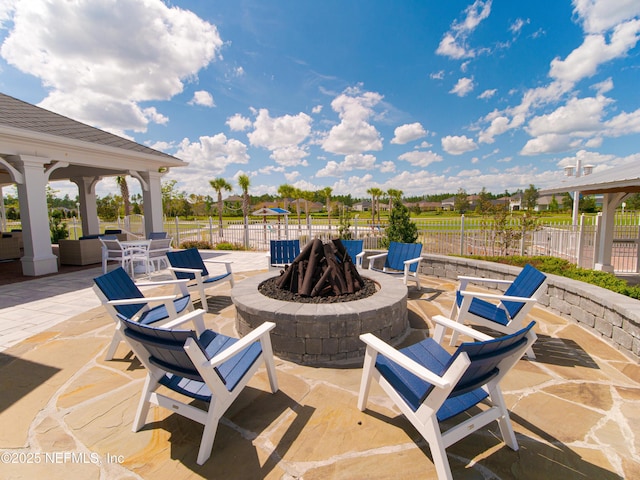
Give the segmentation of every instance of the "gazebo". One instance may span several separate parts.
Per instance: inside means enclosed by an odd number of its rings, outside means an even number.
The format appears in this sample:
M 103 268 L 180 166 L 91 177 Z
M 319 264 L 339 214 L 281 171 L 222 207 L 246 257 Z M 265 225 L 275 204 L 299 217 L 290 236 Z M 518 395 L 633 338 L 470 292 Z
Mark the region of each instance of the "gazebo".
M 0 186 L 16 184 L 17 188 L 23 234 L 24 252 L 21 261 L 24 275 L 34 276 L 57 272 L 57 258 L 52 254 L 46 198 L 46 184 L 53 180 L 69 180 L 78 186 L 82 230 L 85 235 L 99 233 L 95 188 L 97 183 L 104 177 L 130 175 L 141 183 L 144 206 L 144 224 L 146 232 L 163 230 L 161 178 L 172 167 L 186 166 L 185 162 L 175 157 L 0 93 Z
M 600 226 L 600 241 L 596 252 L 595 269 L 604 271 L 613 272 L 612 257 L 612 249 L 614 237 L 614 223 L 616 209 L 629 194 L 640 192 L 640 163 L 630 163 L 623 166 L 619 166 L 585 176 L 573 178 L 556 187 L 541 190 L 539 194 L 557 194 L 567 192 L 573 192 L 585 194 L 603 194 L 602 219 Z

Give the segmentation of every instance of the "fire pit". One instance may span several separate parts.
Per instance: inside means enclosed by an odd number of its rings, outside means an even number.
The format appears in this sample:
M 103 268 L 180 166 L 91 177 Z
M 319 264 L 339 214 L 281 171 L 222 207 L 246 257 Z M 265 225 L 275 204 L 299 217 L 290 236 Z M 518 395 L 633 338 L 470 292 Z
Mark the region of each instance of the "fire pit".
M 245 335 L 265 321 L 277 323 L 272 333 L 273 352 L 281 358 L 302 364 L 320 366 L 359 362 L 364 354 L 365 346 L 359 339 L 360 334 L 370 332 L 392 344 L 399 342 L 408 331 L 407 289 L 403 282 L 382 273 L 365 270 L 360 279 L 375 284 L 375 293 L 359 300 L 306 303 L 271 298 L 260 293 L 259 288 L 266 280 L 273 281 L 273 272 L 264 273 L 239 282 L 232 289 L 231 296 L 236 309 L 236 327 L 240 335 Z

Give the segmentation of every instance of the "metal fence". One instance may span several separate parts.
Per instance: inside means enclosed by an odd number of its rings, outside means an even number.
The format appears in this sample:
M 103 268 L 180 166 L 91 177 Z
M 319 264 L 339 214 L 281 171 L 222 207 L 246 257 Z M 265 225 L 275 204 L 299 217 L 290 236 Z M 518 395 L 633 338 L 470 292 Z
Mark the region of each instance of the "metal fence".
M 491 219 L 461 217 L 440 219 L 415 219 L 419 241 L 423 243 L 423 253 L 465 255 L 520 255 L 524 256 L 547 255 L 565 259 L 583 268 L 593 269 L 599 242 L 599 216 L 588 216 L 582 215 L 579 226 L 574 227 L 568 222 L 545 223 L 543 218 L 537 228 L 523 231 L 520 217 L 514 217 L 499 229 Z M 217 248 L 226 243 L 258 251 L 267 251 L 271 239 L 299 239 L 303 245 L 313 238 L 329 239 L 339 237 L 339 224 L 337 219 L 302 219 L 281 217 L 277 220 L 273 218 L 242 220 L 223 220 L 221 225 L 215 218 L 189 221 L 176 218 L 164 220 L 164 229 L 173 239 L 174 246 L 180 246 L 188 242 L 202 242 Z M 640 217 L 635 213 L 616 214 L 612 252 L 612 264 L 616 273 L 640 273 L 640 263 L 638 247 L 640 240 Z M 364 239 L 364 249 L 380 249 L 387 225 L 384 220 L 379 224 L 352 217 L 349 228 L 352 238 Z M 133 236 L 143 237 L 144 233 L 144 218 L 138 214 L 112 222 L 100 222 L 100 230 L 119 228 Z M 81 233 L 80 222 L 73 219 L 68 222 L 71 238 L 78 238 Z M 20 228 L 19 222 L 7 222 L 7 228 Z
M 423 252 L 447 255 L 518 255 L 525 256 L 546 255 L 565 259 L 583 268 L 594 269 L 599 240 L 599 216 L 581 216 L 579 226 L 575 227 L 569 222 L 540 222 L 535 229 L 523 229 L 520 217 L 514 217 L 498 228 L 491 219 L 467 218 L 463 215 L 456 218 L 415 220 L 418 232 L 418 241 L 423 244 Z M 223 243 L 239 245 L 249 249 L 267 251 L 271 239 L 299 239 L 304 246 L 312 238 L 331 239 L 339 236 L 339 225 L 336 219 L 302 219 L 282 217 L 278 220 L 272 219 L 227 221 L 210 218 L 205 221 L 185 221 L 177 218 L 165 221 L 165 231 L 169 232 L 177 246 L 196 241 L 218 246 Z M 616 216 L 612 254 L 612 262 L 616 273 L 640 273 L 638 247 L 640 240 L 640 218 L 633 213 Z M 351 220 L 350 230 L 352 238 L 364 239 L 364 249 L 382 249 L 382 241 L 387 224 L 383 221 L 379 224 L 356 219 Z M 143 231 L 143 219 L 132 217 L 124 221 L 117 222 L 117 226 L 130 232 Z

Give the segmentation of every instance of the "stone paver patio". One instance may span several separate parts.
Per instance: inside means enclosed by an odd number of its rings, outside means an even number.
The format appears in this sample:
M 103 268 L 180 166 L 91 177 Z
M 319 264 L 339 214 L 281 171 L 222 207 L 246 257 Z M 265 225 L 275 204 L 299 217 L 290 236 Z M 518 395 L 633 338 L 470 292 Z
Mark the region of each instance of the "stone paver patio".
M 270 395 L 265 373 L 260 371 L 225 416 L 217 432 L 211 459 L 201 467 L 195 461 L 203 427 L 163 409 L 152 409 L 145 429 L 133 434 L 131 427 L 145 372 L 123 343 L 112 362 L 102 360 L 113 331 L 113 323 L 102 307 L 94 307 L 0 352 L 0 477 L 4 479 L 189 479 L 193 478 L 238 479 L 349 479 L 436 478 L 427 445 L 375 385 L 366 412 L 355 408 L 362 365 L 327 368 L 306 367 L 276 359 L 280 391 Z M 537 323 L 536 362 L 521 360 L 502 384 L 521 450 L 514 452 L 500 442 L 495 424 L 447 449 L 455 478 L 544 479 L 603 479 L 640 478 L 640 366 L 574 323 L 536 307 L 531 314 Z M 449 314 L 455 283 L 424 277 L 422 293 L 410 287 L 409 318 L 412 329 L 404 344 L 412 343 L 429 335 L 431 315 Z M 227 286 L 220 286 L 206 317 L 207 326 L 233 336 L 235 313 Z M 236 273 L 238 282 L 253 272 Z

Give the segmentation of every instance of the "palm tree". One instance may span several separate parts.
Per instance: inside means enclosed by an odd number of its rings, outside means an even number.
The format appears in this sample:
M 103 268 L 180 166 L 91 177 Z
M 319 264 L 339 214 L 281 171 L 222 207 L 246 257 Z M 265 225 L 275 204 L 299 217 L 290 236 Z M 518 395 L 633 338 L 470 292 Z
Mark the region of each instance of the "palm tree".
M 131 212 L 130 196 L 127 181 L 125 176 L 116 176 L 116 182 L 119 187 L 123 201 L 124 209 L 124 217 L 129 216 Z
M 381 189 L 374 187 L 371 188 L 366 191 L 372 196 L 372 225 L 375 221 L 375 216 L 376 210 L 378 215 L 378 223 L 380 223 L 380 217 L 379 200 L 380 196 L 384 193 Z
M 219 231 L 220 237 L 223 237 L 223 230 L 222 217 L 223 209 L 222 190 L 231 191 L 232 187 L 226 179 L 219 177 L 209 181 L 212 188 L 217 192 L 218 200 Z
M 300 201 L 302 197 L 302 192 L 300 189 L 294 188 L 294 192 L 293 195 L 295 196 L 296 200 L 296 208 L 298 223 L 298 229 L 301 230 L 301 214 Z
M 391 212 L 393 207 L 394 200 L 401 200 L 402 194 L 403 196 L 403 192 L 402 190 L 392 189 L 388 189 L 387 192 L 386 192 L 389 198 L 389 216 Z
M 283 184 L 278 187 L 278 193 L 283 199 L 283 208 L 288 211 L 288 203 L 289 199 L 295 195 L 296 188 L 289 184 Z
M 330 218 L 331 209 L 330 200 L 331 202 L 332 188 L 330 187 L 326 187 L 319 192 L 326 200 L 326 206 L 328 218 L 328 224 L 330 228 L 331 222 L 331 216 Z
M 239 175 L 237 180 L 239 185 L 243 192 L 242 197 L 242 205 L 243 217 L 248 218 L 248 212 L 250 204 L 250 199 L 248 191 L 250 184 L 250 180 L 249 176 L 245 174 Z
M 242 207 L 243 215 L 245 226 L 245 248 L 248 248 L 249 244 L 248 235 L 248 212 L 250 203 L 250 199 L 248 191 L 250 185 L 250 181 L 249 176 L 245 174 L 238 175 L 238 183 L 241 188 L 243 192 L 242 199 Z

